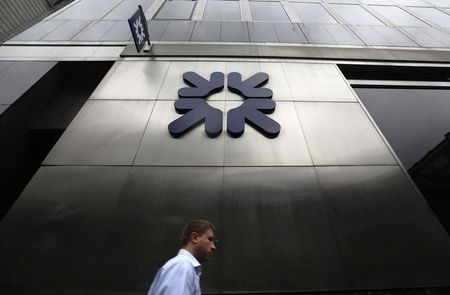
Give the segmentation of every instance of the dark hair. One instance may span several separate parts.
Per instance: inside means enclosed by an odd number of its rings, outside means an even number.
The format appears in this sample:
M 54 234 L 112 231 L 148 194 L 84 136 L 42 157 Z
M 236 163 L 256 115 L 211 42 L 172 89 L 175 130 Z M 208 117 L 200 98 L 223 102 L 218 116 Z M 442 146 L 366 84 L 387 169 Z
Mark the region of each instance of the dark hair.
M 182 234 L 181 242 L 182 246 L 183 246 L 187 245 L 190 239 L 191 233 L 195 232 L 200 235 L 202 235 L 208 231 L 208 229 L 211 229 L 215 235 L 216 230 L 214 225 L 208 221 L 207 220 L 197 219 L 192 219 L 184 228 Z

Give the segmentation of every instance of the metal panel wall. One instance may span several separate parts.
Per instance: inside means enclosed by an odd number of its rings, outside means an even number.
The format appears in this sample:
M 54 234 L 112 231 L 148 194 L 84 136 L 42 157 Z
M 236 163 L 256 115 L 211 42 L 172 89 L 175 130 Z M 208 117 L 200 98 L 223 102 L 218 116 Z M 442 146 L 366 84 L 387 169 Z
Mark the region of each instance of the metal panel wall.
M 426 287 L 450 285 L 450 248 L 449 238 L 423 199 L 413 187 L 351 88 L 335 65 L 309 62 L 183 61 L 117 61 L 49 155 L 44 164 L 0 225 L 0 291 L 6 294 L 22 291 L 30 294 L 65 293 L 111 293 L 118 294 L 145 293 L 158 268 L 177 251 L 179 231 L 190 218 L 207 218 L 217 225 L 219 240 L 215 256 L 204 267 L 202 282 L 203 293 L 290 292 Z M 190 69 L 208 78 L 212 71 L 240 72 L 244 79 L 262 70 L 270 75 L 266 87 L 273 90 L 276 109 L 269 116 L 281 125 L 279 137 L 269 139 L 248 124 L 242 137 L 234 138 L 226 133 L 227 111 L 241 104 L 242 98 L 226 89 L 208 98 L 210 105 L 223 111 L 224 131 L 216 138 L 207 137 L 202 123 L 183 136 L 174 139 L 168 132 L 168 123 L 181 116 L 174 109 L 178 89 L 185 86 L 181 75 Z

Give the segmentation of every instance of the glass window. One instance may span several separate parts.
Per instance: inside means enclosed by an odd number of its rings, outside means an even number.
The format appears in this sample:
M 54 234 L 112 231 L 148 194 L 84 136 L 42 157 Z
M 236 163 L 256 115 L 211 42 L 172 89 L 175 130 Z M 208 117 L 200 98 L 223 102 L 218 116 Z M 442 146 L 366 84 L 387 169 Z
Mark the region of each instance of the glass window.
M 331 7 L 340 15 L 344 18 L 346 24 L 357 25 L 385 25 L 362 7 L 358 5 L 333 4 L 331 3 Z
M 195 1 L 166 1 L 166 2 L 154 18 L 155 19 L 186 19 L 184 20 L 190 19 L 193 9 L 196 3 Z
M 408 13 L 402 9 L 398 7 L 394 6 L 371 6 L 371 7 L 383 16 L 385 17 L 395 25 L 400 26 L 428 26 L 423 22 L 421 21 L 417 18 Z
M 421 0 L 394 0 L 397 4 L 407 6 L 420 6 L 424 7 L 429 6 L 433 6 L 431 5 L 425 1 Z
M 205 20 L 241 20 L 240 7 L 239 2 L 235 1 L 208 1 L 205 10 L 203 18 Z
M 395 3 L 393 1 L 389 0 L 359 0 L 362 2 L 360 3 L 375 5 L 395 5 Z
M 109 12 L 103 19 L 106 20 L 126 20 L 136 11 L 139 4 L 142 5 L 144 12 L 148 9 L 149 9 L 154 0 L 128 0 L 122 2 Z
M 436 6 L 441 7 L 450 7 L 450 2 L 447 0 L 425 0 L 428 2 Z
M 450 110 L 450 89 L 421 89 L 391 88 L 355 88 L 356 92 L 402 162 L 445 228 L 450 232 L 450 176 L 450 118 L 448 110 Z
M 444 13 L 434 8 L 418 7 L 410 7 L 408 8 L 419 16 L 426 20 L 428 20 L 442 27 L 450 27 L 450 15 Z
M 100 16 L 105 9 L 110 5 L 110 0 L 98 0 L 94 1 L 86 0 L 82 0 L 69 8 L 58 14 L 51 19 L 56 20 L 87 20 L 96 19 L 96 17 Z
M 281 4 L 277 2 L 250 2 L 250 8 L 252 17 L 254 21 L 289 21 L 289 19 L 283 8 Z
M 450 131 L 450 118 L 449 114 L 450 106 L 450 90 L 434 89 L 413 89 L 381 88 L 356 88 L 355 90 L 369 111 L 407 169 L 410 169 L 414 164 L 418 163 L 444 139 L 446 134 Z
M 319 23 L 332 24 L 336 24 L 337 22 L 324 8 L 321 4 L 317 3 L 290 3 L 290 5 L 298 15 L 304 23 Z

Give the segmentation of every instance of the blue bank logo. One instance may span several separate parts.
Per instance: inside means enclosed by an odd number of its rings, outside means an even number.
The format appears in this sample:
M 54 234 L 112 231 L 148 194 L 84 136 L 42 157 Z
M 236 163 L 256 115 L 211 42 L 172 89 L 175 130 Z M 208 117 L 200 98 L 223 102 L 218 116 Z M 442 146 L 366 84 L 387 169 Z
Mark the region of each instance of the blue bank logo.
M 177 112 L 184 115 L 169 124 L 168 128 L 170 133 L 174 137 L 179 137 L 185 134 L 198 125 L 204 123 L 206 134 L 210 137 L 216 137 L 221 134 L 223 129 L 222 122 L 223 115 L 222 111 L 209 105 L 206 100 L 209 95 L 222 91 L 224 87 L 224 74 L 220 72 L 211 73 L 209 81 L 194 72 L 187 72 L 183 74 L 183 81 L 191 87 L 181 88 L 178 92 L 179 100 L 175 101 L 174 105 Z M 228 89 L 244 98 L 244 102 L 240 106 L 230 110 L 227 115 L 227 130 L 229 135 L 233 137 L 239 137 L 245 132 L 245 123 L 249 124 L 265 136 L 271 138 L 277 137 L 281 128 L 278 123 L 266 115 L 274 112 L 276 104 L 272 99 L 273 92 L 269 89 L 261 87 L 268 82 L 269 76 L 265 73 L 258 73 L 243 81 L 240 73 L 233 72 L 228 75 Z

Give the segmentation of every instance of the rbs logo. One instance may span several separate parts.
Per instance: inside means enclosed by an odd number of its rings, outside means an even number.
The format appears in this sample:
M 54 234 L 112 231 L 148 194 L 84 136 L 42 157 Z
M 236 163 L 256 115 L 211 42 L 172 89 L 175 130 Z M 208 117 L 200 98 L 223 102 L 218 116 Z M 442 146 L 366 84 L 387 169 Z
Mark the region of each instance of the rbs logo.
M 210 137 L 217 137 L 222 131 L 222 121 L 223 115 L 222 111 L 209 105 L 206 100 L 209 95 L 222 91 L 224 87 L 224 74 L 220 72 L 211 73 L 209 81 L 193 72 L 187 72 L 182 75 L 185 83 L 191 86 L 182 88 L 177 92 L 180 99 L 173 103 L 177 112 L 184 115 L 169 124 L 168 128 L 170 133 L 174 137 L 180 137 L 198 125 L 204 122 L 206 134 Z M 240 137 L 243 133 L 245 129 L 245 123 L 248 123 L 265 136 L 271 138 L 277 137 L 280 131 L 280 125 L 275 121 L 266 115 L 274 112 L 276 104 L 272 99 L 273 92 L 269 89 L 260 87 L 267 83 L 269 76 L 265 73 L 258 73 L 243 81 L 240 73 L 233 72 L 228 75 L 228 89 L 244 98 L 244 102 L 240 106 L 230 110 L 227 115 L 227 130 L 231 137 Z

